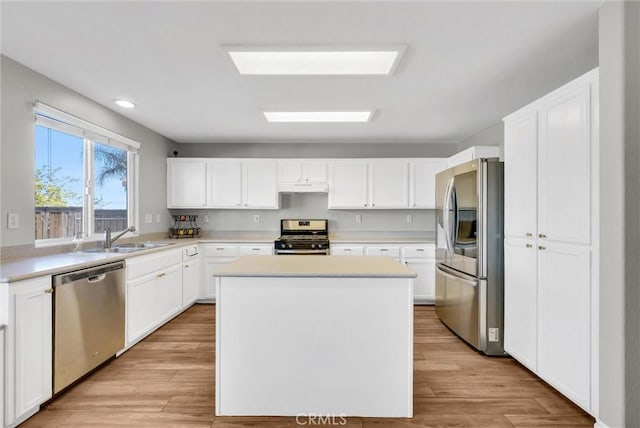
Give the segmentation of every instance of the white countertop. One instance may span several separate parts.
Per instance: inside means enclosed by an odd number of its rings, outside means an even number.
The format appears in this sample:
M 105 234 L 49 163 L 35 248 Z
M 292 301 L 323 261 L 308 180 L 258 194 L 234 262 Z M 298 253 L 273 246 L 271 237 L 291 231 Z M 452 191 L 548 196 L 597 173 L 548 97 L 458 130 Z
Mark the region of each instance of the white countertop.
M 192 244 L 197 243 L 197 241 L 191 239 L 187 240 L 171 240 L 170 239 L 153 241 L 158 242 L 169 243 L 169 246 L 157 247 L 129 253 L 97 253 L 73 252 L 28 258 L 5 262 L 0 265 L 0 283 L 14 282 L 32 278 L 39 276 L 58 274 L 112 262 L 155 252 L 178 248 Z
M 242 231 L 233 232 L 206 232 L 200 237 L 196 239 L 154 239 L 153 242 L 169 243 L 172 245 L 128 253 L 94 253 L 72 252 L 17 259 L 0 263 L 0 283 L 5 283 L 23 280 L 45 275 L 53 275 L 80 269 L 159 251 L 200 243 L 271 243 L 280 236 L 278 232 Z M 407 232 L 342 232 L 340 233 L 330 233 L 330 242 L 337 244 L 351 243 L 358 244 L 370 244 L 374 243 L 389 244 L 403 244 L 434 243 L 433 237 L 426 235 L 418 235 Z
M 222 266 L 216 271 L 215 276 L 226 277 L 342 277 L 397 278 L 415 278 L 417 275 L 402 264 L 387 256 L 352 256 L 348 257 L 340 256 L 278 255 L 274 256 L 243 256 L 236 261 Z

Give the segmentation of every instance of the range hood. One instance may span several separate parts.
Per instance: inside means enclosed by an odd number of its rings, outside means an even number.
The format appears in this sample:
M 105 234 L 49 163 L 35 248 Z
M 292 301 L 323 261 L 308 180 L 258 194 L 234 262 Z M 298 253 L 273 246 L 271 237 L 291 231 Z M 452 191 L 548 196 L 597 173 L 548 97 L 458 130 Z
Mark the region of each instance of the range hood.
M 328 183 L 324 182 L 309 183 L 305 182 L 306 183 L 279 183 L 279 192 L 284 193 L 328 193 Z

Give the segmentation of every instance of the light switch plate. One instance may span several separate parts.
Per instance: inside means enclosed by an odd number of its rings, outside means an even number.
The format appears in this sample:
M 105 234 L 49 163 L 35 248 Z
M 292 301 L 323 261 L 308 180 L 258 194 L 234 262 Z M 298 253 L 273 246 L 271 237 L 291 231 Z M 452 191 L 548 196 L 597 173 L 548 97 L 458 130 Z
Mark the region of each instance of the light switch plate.
M 359 224 L 362 223 L 362 216 L 358 214 L 358 215 L 355 216 L 355 222 Z
M 152 223 L 153 219 L 152 221 L 152 214 L 145 214 L 144 221 L 144 222 L 148 224 L 148 223 Z
M 259 223 L 260 221 L 260 216 L 256 214 L 256 215 L 253 216 L 254 223 Z
M 15 213 L 8 213 L 7 218 L 7 228 L 10 229 L 18 229 L 19 227 L 19 214 Z

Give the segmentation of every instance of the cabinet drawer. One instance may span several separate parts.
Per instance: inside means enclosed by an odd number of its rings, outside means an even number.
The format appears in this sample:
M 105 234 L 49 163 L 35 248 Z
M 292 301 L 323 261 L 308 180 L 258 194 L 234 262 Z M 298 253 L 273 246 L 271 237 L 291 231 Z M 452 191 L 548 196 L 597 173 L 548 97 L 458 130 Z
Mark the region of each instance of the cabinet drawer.
M 174 249 L 173 250 L 163 251 L 149 255 L 130 258 L 126 260 L 127 279 L 136 278 L 165 268 L 172 265 L 182 263 L 182 250 Z
M 366 256 L 388 256 L 396 258 L 400 258 L 400 248 L 393 246 L 378 246 L 374 247 L 368 247 L 366 250 Z
M 218 257 L 222 256 L 229 257 L 234 257 L 238 256 L 238 248 L 236 245 L 222 244 L 210 244 L 206 246 L 204 252 L 206 257 Z
M 430 245 L 411 247 L 402 247 L 402 258 L 427 258 L 431 259 L 435 258 L 435 244 Z
M 239 253 L 241 256 L 248 255 L 273 255 L 273 245 L 267 245 L 261 244 L 263 245 L 239 246 Z
M 356 246 L 331 246 L 330 251 L 331 255 L 352 256 L 364 256 L 364 248 Z

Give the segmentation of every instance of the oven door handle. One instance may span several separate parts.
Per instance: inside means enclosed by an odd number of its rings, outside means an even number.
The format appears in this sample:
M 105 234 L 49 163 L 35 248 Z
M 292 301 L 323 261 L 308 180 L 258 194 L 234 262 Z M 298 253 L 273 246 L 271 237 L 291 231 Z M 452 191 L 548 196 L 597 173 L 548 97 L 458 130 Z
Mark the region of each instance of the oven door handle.
M 327 254 L 327 250 L 292 250 L 276 249 L 276 254 L 302 254 L 300 255 L 309 254 Z

